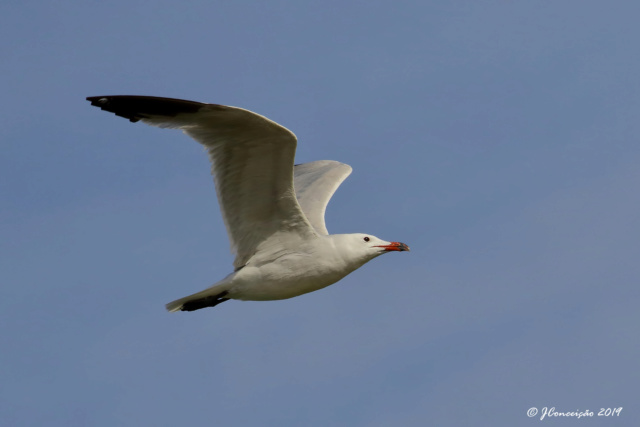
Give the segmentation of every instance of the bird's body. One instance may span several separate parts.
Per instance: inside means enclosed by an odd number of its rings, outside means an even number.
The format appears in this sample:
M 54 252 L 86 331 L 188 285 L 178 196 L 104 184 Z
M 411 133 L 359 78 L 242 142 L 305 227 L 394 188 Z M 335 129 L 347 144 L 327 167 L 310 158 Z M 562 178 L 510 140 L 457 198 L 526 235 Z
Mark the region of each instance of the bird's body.
M 165 98 L 138 96 L 104 96 L 86 98 L 94 105 L 135 122 L 140 120 L 154 126 L 181 129 L 208 149 L 220 206 L 230 239 L 232 250 L 236 252 L 235 271 L 206 290 L 166 304 L 169 311 L 191 311 L 218 304 L 229 299 L 257 301 L 287 299 L 329 286 L 372 259 L 385 252 L 410 250 L 406 245 L 398 242 L 387 242 L 370 235 L 360 234 L 328 235 L 324 221 L 325 208 L 334 191 L 351 172 L 350 166 L 334 161 L 319 161 L 293 166 L 296 142 L 295 135 L 283 127 L 257 114 L 238 108 Z

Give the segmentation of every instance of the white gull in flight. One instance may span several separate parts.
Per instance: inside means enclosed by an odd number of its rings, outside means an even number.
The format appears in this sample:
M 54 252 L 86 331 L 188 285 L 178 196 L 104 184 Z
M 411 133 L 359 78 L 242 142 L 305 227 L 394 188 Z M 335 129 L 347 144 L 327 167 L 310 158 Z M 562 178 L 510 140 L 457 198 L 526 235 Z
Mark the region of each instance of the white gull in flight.
M 210 158 L 219 204 L 235 257 L 234 272 L 205 290 L 166 304 L 168 311 L 191 311 L 214 306 L 229 299 L 261 301 L 287 299 L 324 288 L 336 282 L 379 255 L 392 251 L 410 251 L 405 243 L 384 241 L 372 235 L 361 233 L 329 235 L 324 222 L 325 209 L 333 193 L 352 170 L 350 166 L 336 161 L 318 161 L 294 165 L 297 139 L 291 131 L 260 115 L 240 108 L 175 99 L 144 96 L 96 96 L 86 98 L 93 105 L 134 122 L 139 121 L 154 126 L 179 129 L 206 147 Z

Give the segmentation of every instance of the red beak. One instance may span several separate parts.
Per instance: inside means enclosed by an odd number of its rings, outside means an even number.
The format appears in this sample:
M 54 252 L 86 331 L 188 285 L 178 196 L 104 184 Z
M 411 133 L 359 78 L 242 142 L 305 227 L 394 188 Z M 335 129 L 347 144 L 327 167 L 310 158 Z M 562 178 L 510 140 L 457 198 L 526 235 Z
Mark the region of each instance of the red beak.
M 410 248 L 406 244 L 399 242 L 390 242 L 390 244 L 388 245 L 384 245 L 374 246 L 376 247 L 380 247 L 386 250 L 387 251 L 410 251 Z

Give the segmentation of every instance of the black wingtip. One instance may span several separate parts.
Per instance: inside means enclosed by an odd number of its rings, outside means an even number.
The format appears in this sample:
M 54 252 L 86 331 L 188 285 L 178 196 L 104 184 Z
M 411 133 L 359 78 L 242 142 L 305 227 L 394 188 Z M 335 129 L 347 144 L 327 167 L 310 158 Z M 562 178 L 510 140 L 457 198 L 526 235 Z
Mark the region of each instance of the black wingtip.
M 227 291 L 223 291 L 222 293 L 215 295 L 208 296 L 203 298 L 193 300 L 185 302 L 180 309 L 182 311 L 195 311 L 203 308 L 210 307 L 214 307 L 221 303 L 229 300 L 229 298 L 224 298 L 228 293 Z
M 194 113 L 200 110 L 205 104 L 197 102 L 178 99 L 147 96 L 115 95 L 111 96 L 93 96 L 85 98 L 92 105 L 134 122 L 153 116 L 163 116 L 174 117 L 179 114 L 184 113 Z

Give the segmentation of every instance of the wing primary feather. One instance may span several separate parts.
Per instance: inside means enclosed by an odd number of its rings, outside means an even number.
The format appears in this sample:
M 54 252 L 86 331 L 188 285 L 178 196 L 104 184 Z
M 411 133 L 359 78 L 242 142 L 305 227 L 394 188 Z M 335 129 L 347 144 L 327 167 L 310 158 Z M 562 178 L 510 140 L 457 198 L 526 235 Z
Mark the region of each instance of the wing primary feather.
M 94 106 L 128 119 L 132 122 L 136 122 L 142 119 L 148 118 L 155 116 L 175 117 L 179 114 L 188 113 L 197 113 L 203 106 L 208 105 L 203 103 L 169 98 L 146 96 L 116 95 L 114 96 L 95 96 L 86 98 Z

